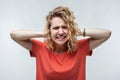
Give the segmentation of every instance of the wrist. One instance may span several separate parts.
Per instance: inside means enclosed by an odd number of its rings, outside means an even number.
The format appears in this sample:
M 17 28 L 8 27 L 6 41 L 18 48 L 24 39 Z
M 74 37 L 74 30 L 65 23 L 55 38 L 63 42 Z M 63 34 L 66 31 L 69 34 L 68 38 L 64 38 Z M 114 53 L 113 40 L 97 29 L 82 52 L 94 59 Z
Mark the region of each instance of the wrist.
M 84 38 L 86 35 L 86 28 L 83 28 L 83 32 L 82 33 Z

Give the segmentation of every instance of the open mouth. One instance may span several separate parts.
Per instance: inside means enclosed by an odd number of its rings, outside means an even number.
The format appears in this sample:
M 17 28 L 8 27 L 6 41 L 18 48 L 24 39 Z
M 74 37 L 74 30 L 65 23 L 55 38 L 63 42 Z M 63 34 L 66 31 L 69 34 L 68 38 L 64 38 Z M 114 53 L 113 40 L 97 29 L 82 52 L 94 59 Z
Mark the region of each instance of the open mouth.
M 56 37 L 56 39 L 62 40 L 66 38 L 67 36 L 63 34 L 58 34 Z

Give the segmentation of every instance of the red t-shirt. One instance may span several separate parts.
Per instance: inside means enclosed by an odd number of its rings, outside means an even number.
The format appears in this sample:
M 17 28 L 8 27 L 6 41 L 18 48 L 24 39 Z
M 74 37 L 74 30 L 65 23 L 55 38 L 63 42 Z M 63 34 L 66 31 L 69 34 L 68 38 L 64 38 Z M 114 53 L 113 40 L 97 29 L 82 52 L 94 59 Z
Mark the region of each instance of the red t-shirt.
M 86 55 L 91 55 L 92 53 L 92 51 L 90 51 L 89 42 L 89 38 L 85 38 L 87 39 L 82 39 L 77 42 L 78 46 L 78 48 L 76 52 L 72 54 L 70 54 L 66 52 L 65 52 L 61 54 L 57 54 L 51 51 L 49 51 L 46 45 L 48 45 L 44 42 L 38 41 L 39 40 L 32 39 L 32 51 L 30 51 L 31 56 L 36 58 L 36 80 L 85 80 L 86 68 Z

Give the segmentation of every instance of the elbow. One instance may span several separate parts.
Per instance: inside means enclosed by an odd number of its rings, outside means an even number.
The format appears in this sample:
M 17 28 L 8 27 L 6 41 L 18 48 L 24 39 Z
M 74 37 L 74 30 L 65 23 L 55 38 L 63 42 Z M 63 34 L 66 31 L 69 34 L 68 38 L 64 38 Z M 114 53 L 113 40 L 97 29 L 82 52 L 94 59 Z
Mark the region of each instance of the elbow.
M 14 31 L 13 31 L 10 32 L 10 36 L 14 41 L 15 33 Z
M 106 40 L 110 38 L 112 32 L 110 31 L 112 30 L 106 30 L 106 34 L 104 34 L 104 38 L 102 39 Z
M 110 31 L 112 30 L 108 30 L 107 33 L 107 38 L 109 38 L 110 37 L 112 32 Z

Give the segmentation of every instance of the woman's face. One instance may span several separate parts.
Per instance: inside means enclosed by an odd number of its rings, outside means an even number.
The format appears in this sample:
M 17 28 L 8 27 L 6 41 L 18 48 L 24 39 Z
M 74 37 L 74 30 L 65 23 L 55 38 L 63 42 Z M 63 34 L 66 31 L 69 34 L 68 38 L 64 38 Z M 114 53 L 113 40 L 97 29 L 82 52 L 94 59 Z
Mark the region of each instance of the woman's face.
M 68 28 L 63 20 L 59 17 L 55 17 L 51 20 L 51 24 L 50 29 L 52 39 L 55 43 L 55 44 L 59 45 L 63 45 L 67 42 L 69 37 L 68 36 L 69 33 Z

